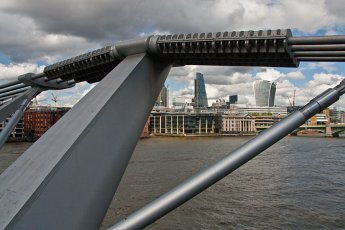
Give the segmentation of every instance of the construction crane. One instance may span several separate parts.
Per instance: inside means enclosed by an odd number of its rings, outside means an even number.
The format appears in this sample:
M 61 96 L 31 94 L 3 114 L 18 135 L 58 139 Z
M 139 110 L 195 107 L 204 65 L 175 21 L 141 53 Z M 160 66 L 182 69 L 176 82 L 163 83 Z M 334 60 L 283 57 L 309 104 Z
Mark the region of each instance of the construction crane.
M 295 106 L 295 101 L 296 89 L 294 89 L 293 97 L 291 101 L 289 96 L 287 96 L 287 98 L 289 101 L 290 106 Z
M 52 93 L 51 94 L 52 98 L 50 99 L 55 103 L 55 107 L 57 106 L 57 102 L 60 100 L 58 100 L 58 96 L 56 94 Z

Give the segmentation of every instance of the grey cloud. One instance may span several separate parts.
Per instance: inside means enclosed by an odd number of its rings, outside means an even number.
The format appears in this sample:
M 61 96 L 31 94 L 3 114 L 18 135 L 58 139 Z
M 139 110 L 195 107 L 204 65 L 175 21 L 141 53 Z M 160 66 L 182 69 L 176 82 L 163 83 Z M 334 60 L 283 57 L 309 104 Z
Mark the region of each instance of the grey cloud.
M 96 43 L 86 41 L 83 37 L 69 36 L 62 34 L 49 34 L 38 31 L 36 26 L 30 18 L 22 17 L 0 12 L 0 29 L 1 33 L 0 40 L 0 52 L 5 54 L 12 61 L 17 63 L 37 60 L 52 61 L 60 56 L 65 57 L 75 56 L 88 49 L 97 47 Z
M 218 85 L 227 84 L 236 84 L 244 82 L 248 82 L 252 81 L 250 76 L 250 72 L 253 72 L 259 69 L 255 67 L 237 67 L 221 66 L 217 67 L 213 66 L 186 66 L 182 67 L 176 67 L 172 69 L 168 77 L 168 79 L 173 81 L 180 82 L 188 84 L 192 83 L 195 78 L 195 73 L 198 72 L 202 73 L 204 75 L 205 83 L 208 84 L 220 84 Z
M 295 0 L 267 1 L 231 0 L 210 0 L 202 1 L 192 0 L 188 1 L 180 0 L 173 1 L 135 0 L 130 1 L 120 0 L 62 0 L 58 1 L 32 0 L 23 1 L 17 0 L 1 0 L 0 5 L 0 23 L 8 28 L 0 31 L 13 30 L 9 34 L 13 41 L 0 42 L 0 50 L 9 55 L 11 59 L 20 62 L 32 58 L 43 58 L 45 50 L 47 55 L 54 56 L 54 51 L 62 56 L 72 47 L 61 44 L 51 44 L 43 48 L 35 47 L 35 43 L 39 46 L 39 36 L 54 35 L 62 35 L 74 38 L 81 38 L 74 45 L 80 48 L 71 49 L 76 52 L 93 48 L 113 43 L 120 40 L 136 37 L 142 34 L 149 34 L 155 31 L 167 31 L 171 33 L 182 33 L 235 30 L 244 29 L 280 28 L 295 27 L 302 31 L 312 31 L 316 29 L 326 28 L 335 23 L 341 25 L 344 21 L 344 16 L 339 9 L 343 8 L 343 1 L 334 1 L 330 4 L 323 1 L 318 2 L 307 0 L 302 3 Z M 6 18 L 5 14 L 22 18 L 21 23 L 26 24 L 28 20 L 32 25 L 32 35 L 29 31 L 29 44 L 21 39 L 28 37 L 21 30 L 26 31 L 14 21 Z M 26 49 L 19 55 L 17 49 L 23 45 L 32 45 L 33 49 Z M 314 14 L 309 14 L 306 21 L 305 17 L 312 9 Z M 296 9 L 296 4 L 302 4 L 301 8 Z
M 219 75 L 221 76 L 213 75 L 205 77 L 205 80 L 206 84 L 223 85 L 231 85 L 243 83 L 253 82 L 253 79 L 251 75 L 247 74 L 242 74 L 237 72 L 229 76 L 225 76 Z
M 89 1 L 77 0 L 69 1 L 65 0 L 57 1 L 33 0 L 29 1 L 5 1 L 6 3 L 2 8 L 8 12 L 15 14 L 23 15 L 33 19 L 40 29 L 49 33 L 58 33 L 84 37 L 93 40 L 112 40 L 127 39 L 138 35 L 142 32 L 157 30 L 169 31 L 182 33 L 193 32 L 199 32 L 210 29 L 217 30 L 224 30 L 224 18 L 222 17 L 218 20 L 214 17 L 214 11 L 217 6 L 216 1 L 184 1 L 180 0 L 174 1 L 145 1 L 135 0 L 129 1 L 123 0 L 111 1 L 113 0 Z
M 204 74 L 205 76 L 214 75 L 228 75 L 228 76 L 232 75 L 237 72 L 242 73 L 246 73 L 260 69 L 256 67 L 250 67 L 232 66 L 197 66 L 195 70 L 197 71 L 195 72 L 200 72 Z
M 332 15 L 333 14 L 339 18 L 340 18 L 341 21 L 344 21 L 344 16 L 345 8 L 344 1 L 342 0 L 331 0 L 326 2 L 326 7 L 329 11 Z
M 323 0 L 318 1 L 308 0 L 303 1 L 295 0 L 265 0 L 261 1 L 241 0 L 209 0 L 201 1 L 193 0 L 187 1 L 181 0 L 171 1 L 137 0 L 128 1 L 122 0 L 61 0 L 57 1 L 35 0 L 0 0 L 0 53 L 8 57 L 12 62 L 21 63 L 33 62 L 40 60 L 51 62 L 80 54 L 120 40 L 127 39 L 156 32 L 181 33 L 235 30 L 245 29 L 296 28 L 302 32 L 311 33 L 321 29 L 332 30 L 335 25 L 343 27 L 345 23 L 344 4 L 342 0 L 327 1 Z M 191 86 L 196 72 L 202 72 L 205 76 L 206 83 L 212 86 L 214 98 L 224 97 L 230 94 L 237 94 L 242 95 L 250 102 L 253 96 L 251 82 L 260 76 L 250 76 L 257 72 L 265 72 L 266 68 L 230 67 L 186 66 L 173 69 L 169 75 L 169 80 Z M 320 84 L 327 84 L 338 78 L 332 78 L 325 82 L 318 79 L 305 86 L 309 89 Z M 289 92 L 291 85 L 286 84 L 286 87 L 280 86 L 282 101 Z M 192 95 L 194 90 L 190 87 L 178 92 L 182 95 Z M 285 78 L 280 78 L 279 84 L 284 83 Z M 329 69 L 333 66 L 323 66 Z M 306 99 L 301 97 L 301 101 Z

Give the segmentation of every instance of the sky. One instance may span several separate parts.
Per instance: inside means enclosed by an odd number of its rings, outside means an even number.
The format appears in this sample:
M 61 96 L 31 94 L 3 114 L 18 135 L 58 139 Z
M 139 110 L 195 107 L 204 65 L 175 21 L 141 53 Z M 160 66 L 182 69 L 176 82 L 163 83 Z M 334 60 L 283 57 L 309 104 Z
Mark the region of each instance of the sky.
M 0 84 L 15 79 L 21 74 L 43 72 L 44 66 L 124 40 L 156 34 L 166 34 L 241 30 L 282 29 L 291 28 L 294 36 L 335 35 L 345 34 L 345 5 L 343 0 L 197 0 L 178 0 L 170 1 L 148 0 L 63 0 L 56 1 L 35 0 L 0 0 Z M 228 100 L 229 95 L 238 94 L 240 104 L 254 105 L 253 81 L 262 79 L 277 82 L 276 105 L 287 106 L 296 89 L 296 105 L 303 105 L 319 93 L 336 84 L 345 77 L 345 63 L 301 63 L 299 68 L 228 67 L 192 66 L 174 67 L 165 82 L 170 90 L 170 99 L 183 96 L 189 99 L 193 98 L 195 72 L 204 73 L 209 104 L 220 98 Z M 57 103 L 52 101 L 52 91 L 46 91 L 37 97 L 38 103 L 62 106 L 72 106 L 95 86 L 83 82 L 70 89 L 53 92 L 58 99 Z M 345 97 L 335 104 L 336 108 L 345 110 Z

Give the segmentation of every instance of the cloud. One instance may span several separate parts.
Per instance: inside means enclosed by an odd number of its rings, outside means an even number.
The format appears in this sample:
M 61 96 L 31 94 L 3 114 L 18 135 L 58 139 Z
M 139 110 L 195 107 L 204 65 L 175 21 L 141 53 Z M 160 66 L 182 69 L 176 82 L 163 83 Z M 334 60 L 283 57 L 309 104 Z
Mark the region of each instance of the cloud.
M 40 105 L 44 105 L 61 106 L 71 107 L 75 104 L 92 89 L 95 85 L 96 84 L 89 84 L 85 82 L 81 82 L 72 88 L 67 88 L 69 89 L 50 91 L 51 90 L 45 91 L 43 92 L 36 97 L 37 100 Z M 56 103 L 52 100 L 53 98 L 53 93 L 56 98 L 57 98 L 57 102 Z
M 253 67 L 243 67 L 221 66 L 195 66 L 191 65 L 191 66 L 176 67 L 172 69 L 168 77 L 168 80 L 175 82 L 183 83 L 188 84 L 193 84 L 195 77 L 196 73 L 199 72 L 203 74 L 206 84 L 217 84 L 221 85 L 226 84 L 231 84 L 252 81 L 251 78 L 250 72 L 254 71 L 261 68 Z
M 98 43 L 89 41 L 85 38 L 72 35 L 53 33 L 48 33 L 39 30 L 33 19 L 27 17 L 0 12 L 0 29 L 1 33 L 0 42 L 0 52 L 5 54 L 9 58 L 11 62 L 17 63 L 30 62 L 43 61 L 47 63 L 52 63 L 65 58 L 78 55 L 88 50 L 92 50 L 99 47 Z
M 307 103 L 313 98 L 327 89 L 333 87 L 337 84 L 342 80 L 344 79 L 344 76 L 339 75 L 335 74 L 321 73 L 315 73 L 310 81 L 306 83 L 306 85 L 302 88 L 301 89 L 297 89 L 296 94 L 296 101 L 298 105 L 302 105 Z M 336 106 L 340 106 L 345 109 L 345 101 L 343 97 L 336 104 Z
M 3 79 L 9 79 L 27 72 L 41 72 L 43 67 L 37 63 L 52 63 L 123 40 L 153 34 L 205 32 L 210 32 L 238 30 L 291 28 L 301 34 L 312 34 L 318 32 L 329 33 L 339 33 L 345 25 L 345 5 L 342 0 L 307 0 L 303 1 L 291 0 L 210 0 L 202 1 L 192 0 L 188 1 L 180 0 L 173 1 L 135 0 L 131 1 L 119 0 L 62 0 L 58 1 L 32 0 L 23 1 L 17 0 L 1 0 L 0 5 L 0 56 L 6 56 L 11 64 L 7 65 L 0 64 L 0 73 Z M 175 95 L 183 95 L 189 98 L 193 97 L 193 83 L 196 72 L 204 73 L 206 86 L 210 93 L 210 100 L 227 97 L 232 94 L 239 94 L 239 100 L 245 103 L 253 103 L 252 81 L 259 79 L 277 81 L 277 103 L 288 103 L 286 97 L 292 94 L 295 87 L 298 101 L 305 102 L 313 92 L 307 90 L 323 86 L 328 86 L 326 80 L 335 80 L 329 75 L 314 75 L 312 81 L 303 87 L 294 85 L 295 80 L 306 81 L 307 68 L 313 72 L 320 72 L 320 67 L 325 74 L 334 74 L 337 69 L 333 63 L 316 63 L 307 65 L 306 69 L 295 70 L 288 72 L 273 68 L 186 66 L 173 68 L 168 79 L 175 87 L 171 94 L 171 98 Z M 90 87 L 78 84 L 75 92 L 69 91 L 60 95 L 63 104 L 71 104 L 78 100 Z
M 275 101 L 275 105 L 280 106 L 286 106 L 290 105 L 289 98 L 292 104 L 294 93 L 296 105 L 303 105 L 309 102 L 314 97 L 321 93 L 328 88 L 333 87 L 342 80 L 344 76 L 335 74 L 323 73 L 315 73 L 310 81 L 306 83 L 303 87 L 295 85 L 291 80 L 302 80 L 306 78 L 301 71 L 293 71 L 285 73 L 273 68 L 268 68 L 263 71 L 256 73 L 244 73 L 236 72 L 221 81 L 225 84 L 218 84 L 218 82 L 211 81 L 207 83 L 207 77 L 205 74 L 206 90 L 210 106 L 216 99 L 222 98 L 228 101 L 228 95 L 239 95 L 239 103 L 246 104 L 249 106 L 254 106 L 255 104 L 253 89 L 253 81 L 260 79 L 277 81 L 277 87 Z M 180 90 L 171 92 L 171 99 L 176 96 L 183 96 L 191 99 L 194 95 L 194 84 L 188 84 L 185 88 Z M 344 108 L 345 99 L 341 99 L 336 105 L 336 106 Z M 192 78 L 196 78 L 193 74 Z
M 285 77 L 285 75 L 279 71 L 275 69 L 271 68 L 268 68 L 264 71 L 260 72 L 256 74 L 256 79 L 262 80 L 273 81 L 277 81 L 281 78 Z
M 307 83 L 307 87 L 310 88 L 323 87 L 332 87 L 339 83 L 343 78 L 343 76 L 336 74 L 321 73 L 317 73 L 313 75 L 313 79 Z
M 327 72 L 332 73 L 330 72 L 335 72 L 337 69 L 335 65 L 335 63 L 329 62 L 311 62 L 313 63 L 308 63 L 306 68 L 309 69 L 315 69 L 320 68 Z
M 16 80 L 18 76 L 23 74 L 30 73 L 38 73 L 43 72 L 44 66 L 39 66 L 36 64 L 28 63 L 12 64 L 12 63 L 7 65 L 3 64 L 0 63 L 0 80 Z
M 121 40 L 157 33 L 178 33 L 211 32 L 248 29 L 289 28 L 294 28 L 304 33 L 313 33 L 321 30 L 330 31 L 336 31 L 338 27 L 343 27 L 345 23 L 344 6 L 343 1 L 309 0 L 302 1 L 292 0 L 282 0 L 278 1 L 266 0 L 259 1 L 245 0 L 213 0 L 201 1 L 193 0 L 187 1 L 179 0 L 173 1 L 135 0 L 131 1 L 119 0 L 115 1 L 109 0 L 63 0 L 57 1 L 35 0 L 22 1 L 18 0 L 1 0 L 0 5 L 0 29 L 2 33 L 0 40 L 0 50 L 10 56 L 11 60 L 18 62 L 23 62 L 34 59 L 49 59 L 49 56 L 64 58 L 82 51 L 94 49 Z
M 298 80 L 304 80 L 305 78 L 304 74 L 299 70 L 295 71 L 292 71 L 285 74 L 285 73 L 279 71 L 279 70 L 272 68 L 268 68 L 263 71 L 256 74 L 255 78 L 261 80 L 265 80 L 277 82 L 282 82 L 287 79 Z
M 305 78 L 304 74 L 300 71 L 293 71 L 295 72 L 290 72 L 287 74 L 286 75 L 287 78 L 295 80 L 304 80 Z

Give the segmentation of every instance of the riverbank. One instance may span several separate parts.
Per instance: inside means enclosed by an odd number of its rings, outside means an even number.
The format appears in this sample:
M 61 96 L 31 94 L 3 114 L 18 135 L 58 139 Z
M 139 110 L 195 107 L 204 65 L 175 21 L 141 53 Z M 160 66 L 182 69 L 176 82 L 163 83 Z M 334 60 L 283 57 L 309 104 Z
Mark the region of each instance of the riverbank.
M 216 137 L 231 136 L 235 137 L 242 136 L 255 136 L 258 134 L 223 134 L 213 133 L 209 133 L 207 134 L 151 134 L 150 137 Z
M 258 135 L 258 133 L 254 133 L 256 134 L 150 134 L 149 138 L 154 137 L 152 138 L 157 137 L 254 137 Z M 325 134 L 321 133 L 317 133 L 313 134 L 306 134 L 290 135 L 290 134 L 287 136 L 296 137 L 319 137 L 334 138 L 345 137 L 345 135 L 333 136 L 326 136 Z

